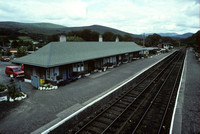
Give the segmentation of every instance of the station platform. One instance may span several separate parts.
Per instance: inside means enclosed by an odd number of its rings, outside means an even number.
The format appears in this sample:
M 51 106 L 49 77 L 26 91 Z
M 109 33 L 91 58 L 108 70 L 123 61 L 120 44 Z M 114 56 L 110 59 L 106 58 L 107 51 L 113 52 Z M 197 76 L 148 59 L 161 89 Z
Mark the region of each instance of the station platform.
M 135 77 L 140 74 L 172 53 L 172 52 L 158 55 L 149 58 L 141 59 L 131 62 L 132 63 L 123 64 L 118 67 L 112 68 L 114 69 L 109 69 L 105 72 L 100 72 L 92 74 L 90 76 L 82 78 L 76 81 L 71 83 L 64 86 L 60 86 L 57 90 L 45 91 L 36 90 L 32 87 L 30 83 L 23 83 L 23 91 L 28 94 L 28 98 L 22 101 L 19 106 L 11 110 L 0 122 L 0 133 L 31 133 L 36 134 L 44 132 L 48 129 L 64 119 L 70 118 L 81 109 L 85 108 L 92 103 L 93 103 L 102 97 L 116 89 L 119 86 L 127 82 L 127 80 L 133 79 Z
M 170 132 L 170 134 L 195 134 L 200 133 L 200 129 L 199 127 L 200 123 L 199 112 L 200 114 L 199 104 L 200 92 L 199 81 L 200 73 L 199 75 L 200 64 L 192 51 L 192 49 L 188 49 L 187 52 L 185 59 L 184 69 L 182 75 L 182 79 L 180 85 L 179 92 L 176 104 L 175 105 L 175 111 L 173 115 L 172 120 Z

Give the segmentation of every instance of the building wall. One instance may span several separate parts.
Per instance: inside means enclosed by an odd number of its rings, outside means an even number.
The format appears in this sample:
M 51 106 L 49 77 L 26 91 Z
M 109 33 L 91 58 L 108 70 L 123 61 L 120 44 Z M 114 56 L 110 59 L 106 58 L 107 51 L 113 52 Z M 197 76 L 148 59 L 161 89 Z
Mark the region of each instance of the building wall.
M 136 52 L 132 53 L 122 54 L 119 55 L 108 57 L 92 60 L 76 63 L 59 66 L 50 68 L 45 68 L 27 65 L 24 65 L 25 77 L 25 78 L 30 79 L 32 74 L 40 77 L 42 78 L 44 77 L 46 81 L 50 82 L 50 81 L 54 83 L 60 80 L 62 81 L 66 81 L 69 80 L 75 76 L 93 72 L 96 69 L 101 70 L 99 69 L 103 69 L 103 67 L 108 67 L 114 65 L 120 64 L 127 61 L 133 61 L 131 60 L 135 57 L 138 57 L 139 53 L 140 52 Z
M 24 65 L 24 68 L 25 78 L 30 79 L 31 79 L 31 75 L 42 77 L 46 76 L 45 75 L 45 70 L 47 69 L 40 67 L 32 66 L 28 65 Z

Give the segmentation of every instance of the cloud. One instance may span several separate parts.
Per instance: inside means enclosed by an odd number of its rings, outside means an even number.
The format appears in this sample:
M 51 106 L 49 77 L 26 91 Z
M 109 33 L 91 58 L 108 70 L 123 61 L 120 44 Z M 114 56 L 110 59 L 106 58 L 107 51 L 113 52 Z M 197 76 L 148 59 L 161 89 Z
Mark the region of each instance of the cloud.
M 178 33 L 189 32 L 197 32 L 199 25 L 199 4 L 197 0 L 167 0 L 169 1 L 157 0 L 152 1 L 150 0 L 97 0 L 31 0 L 0 0 L 0 21 L 7 21 L 32 22 L 49 22 L 63 25 L 68 26 L 83 26 L 97 24 L 107 26 L 128 32 L 133 33 L 149 33 L 151 32 L 156 33 L 172 31 L 172 30 Z M 182 29 L 185 29 L 189 31 L 183 31 Z
M 38 20 L 40 21 L 44 19 L 53 19 L 58 18 L 58 19 L 67 17 L 71 19 L 84 18 L 86 15 L 86 10 L 87 4 L 79 0 L 63 1 L 58 2 L 53 0 L 51 1 L 44 0 L 47 2 L 41 1 L 37 1 L 39 0 L 33 1 L 24 1 L 20 0 L 18 1 L 10 0 L 13 2 L 4 2 L 6 3 L 0 2 L 1 7 L 0 8 L 0 9 L 5 12 L 9 15 L 14 13 L 15 15 L 19 16 L 19 18 L 23 16 L 27 16 L 23 19 L 32 20 Z

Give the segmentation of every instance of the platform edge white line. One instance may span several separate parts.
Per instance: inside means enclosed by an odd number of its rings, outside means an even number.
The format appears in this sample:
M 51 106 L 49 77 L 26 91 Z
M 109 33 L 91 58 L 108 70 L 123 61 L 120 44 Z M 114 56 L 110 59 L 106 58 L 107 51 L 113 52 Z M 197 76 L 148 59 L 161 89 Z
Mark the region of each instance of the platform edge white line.
M 185 71 L 186 67 L 185 68 L 186 64 L 187 60 L 186 62 L 187 56 L 187 51 L 186 53 L 186 57 L 185 55 L 183 70 L 182 69 L 181 79 L 179 85 L 178 92 L 176 98 L 175 105 L 173 111 L 173 113 L 170 126 L 170 130 L 169 134 L 173 134 L 172 133 L 174 122 L 176 110 L 179 97 L 179 95 L 182 83 L 183 75 L 184 74 L 186 70 Z

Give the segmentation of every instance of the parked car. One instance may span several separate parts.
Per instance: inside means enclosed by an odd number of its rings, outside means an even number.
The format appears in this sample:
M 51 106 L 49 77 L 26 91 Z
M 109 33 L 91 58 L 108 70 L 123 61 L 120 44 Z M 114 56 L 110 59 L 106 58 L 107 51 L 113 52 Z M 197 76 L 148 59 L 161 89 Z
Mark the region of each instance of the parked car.
M 8 61 L 6 62 L 10 61 L 10 58 L 6 56 L 2 56 L 1 61 Z
M 15 66 L 7 66 L 5 70 L 5 72 L 8 76 L 19 77 L 23 77 L 24 76 L 24 72 L 25 71 L 21 70 L 21 67 Z

